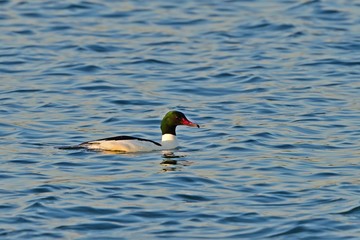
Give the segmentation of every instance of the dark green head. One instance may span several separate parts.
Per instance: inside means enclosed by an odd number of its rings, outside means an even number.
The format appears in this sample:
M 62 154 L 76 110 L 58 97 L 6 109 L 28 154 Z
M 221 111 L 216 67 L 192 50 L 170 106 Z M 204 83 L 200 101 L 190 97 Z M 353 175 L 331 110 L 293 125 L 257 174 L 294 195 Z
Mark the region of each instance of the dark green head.
M 181 125 L 185 125 L 193 127 L 201 127 L 197 124 L 193 123 L 187 119 L 185 115 L 181 112 L 177 111 L 169 111 L 164 117 L 161 123 L 161 126 L 162 134 L 169 134 L 176 135 L 175 128 L 176 130 L 176 126 Z

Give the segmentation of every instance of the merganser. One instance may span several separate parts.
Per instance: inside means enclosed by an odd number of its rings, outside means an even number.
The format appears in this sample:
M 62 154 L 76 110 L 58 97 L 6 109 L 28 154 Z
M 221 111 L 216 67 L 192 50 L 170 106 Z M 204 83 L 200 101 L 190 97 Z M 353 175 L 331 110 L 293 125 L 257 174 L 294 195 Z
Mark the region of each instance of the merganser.
M 96 150 L 115 151 L 132 153 L 135 152 L 145 152 L 159 150 L 169 150 L 178 147 L 178 144 L 176 136 L 176 127 L 179 125 L 184 125 L 192 127 L 200 127 L 199 125 L 188 120 L 185 115 L 181 112 L 177 111 L 169 111 L 164 117 L 161 122 L 162 139 L 161 143 L 156 142 L 148 139 L 140 138 L 129 136 L 119 136 L 95 140 L 82 143 L 78 145 L 78 147 Z

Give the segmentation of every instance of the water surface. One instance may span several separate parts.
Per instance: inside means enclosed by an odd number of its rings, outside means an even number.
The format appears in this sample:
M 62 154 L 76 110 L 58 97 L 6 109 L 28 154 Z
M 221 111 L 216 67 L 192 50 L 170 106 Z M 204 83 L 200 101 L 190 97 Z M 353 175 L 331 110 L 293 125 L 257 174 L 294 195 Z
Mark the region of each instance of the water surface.
M 359 175 L 360 135 L 360 54 L 360 4 L 355 1 L 301 1 L 291 0 L 265 1 L 72 1 L 0 1 L 0 64 L 1 136 L 0 239 L 303 239 L 359 239 L 360 201 Z M 160 120 L 167 111 L 173 109 L 181 110 L 191 119 L 202 125 L 200 129 L 178 127 L 178 136 L 182 147 L 174 153 L 177 164 L 160 164 L 167 159 L 159 152 L 136 154 L 103 153 L 80 150 L 64 151 L 56 147 L 76 144 L 89 140 L 125 134 L 160 140 Z

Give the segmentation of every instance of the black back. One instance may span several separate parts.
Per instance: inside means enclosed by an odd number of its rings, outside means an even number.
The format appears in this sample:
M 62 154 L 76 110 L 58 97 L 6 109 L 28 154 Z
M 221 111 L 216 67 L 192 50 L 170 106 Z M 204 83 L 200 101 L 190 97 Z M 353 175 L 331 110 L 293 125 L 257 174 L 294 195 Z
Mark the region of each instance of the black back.
M 107 141 L 118 140 L 118 141 L 125 140 L 133 140 L 146 141 L 151 142 L 156 145 L 161 146 L 162 146 L 161 144 L 154 141 L 148 139 L 140 138 L 129 136 L 117 136 L 113 137 L 106 138 L 95 140 L 94 141 Z M 92 142 L 94 142 L 92 141 L 90 141 L 86 143 Z

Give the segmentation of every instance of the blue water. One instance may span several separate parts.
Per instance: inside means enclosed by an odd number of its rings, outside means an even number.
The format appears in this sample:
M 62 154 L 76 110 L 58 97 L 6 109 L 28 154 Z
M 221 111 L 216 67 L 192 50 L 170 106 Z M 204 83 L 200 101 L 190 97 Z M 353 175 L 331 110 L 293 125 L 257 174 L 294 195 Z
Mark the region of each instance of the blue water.
M 288 239 L 360 239 L 360 14 L 360 2 L 351 0 L 203 1 L 104 1 L 100 0 L 78 1 L 20 1 L 0 0 L 0 98 L 1 102 L 0 141 L 1 160 L 0 179 L 0 239 Z M 181 146 L 169 160 L 176 160 L 178 164 L 164 164 L 165 156 L 160 152 L 133 154 L 104 153 L 79 150 L 61 150 L 56 147 L 79 144 L 84 141 L 125 134 L 160 141 L 159 122 L 167 110 L 180 109 L 192 120 L 200 124 L 201 129 L 178 127 L 178 135 Z

